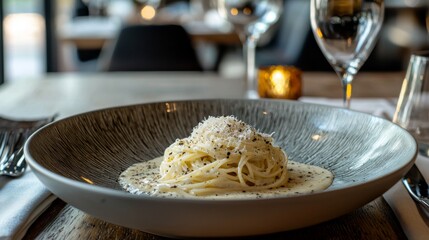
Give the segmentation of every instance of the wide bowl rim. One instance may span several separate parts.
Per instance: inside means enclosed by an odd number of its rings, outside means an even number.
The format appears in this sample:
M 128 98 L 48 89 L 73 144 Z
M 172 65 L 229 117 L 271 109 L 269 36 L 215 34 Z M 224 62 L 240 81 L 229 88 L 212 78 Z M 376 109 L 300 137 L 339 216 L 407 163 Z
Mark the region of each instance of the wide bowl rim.
M 33 171 L 38 172 L 51 179 L 66 185 L 100 194 L 124 198 L 129 198 L 139 200 L 152 201 L 181 202 L 190 203 L 194 202 L 203 203 L 221 203 L 251 201 L 259 201 L 276 200 L 295 199 L 327 195 L 368 185 L 403 171 L 404 167 L 410 169 L 418 154 L 417 143 L 414 137 L 407 131 L 398 125 L 383 118 L 359 111 L 347 109 L 335 106 L 331 106 L 315 103 L 302 102 L 290 100 L 266 99 L 234 99 L 214 98 L 212 99 L 196 99 L 182 100 L 158 101 L 118 106 L 102 108 L 65 117 L 42 127 L 36 131 L 29 137 L 24 146 L 24 153 L 26 160 Z M 117 109 L 123 109 L 147 105 L 171 103 L 209 102 L 211 101 L 239 101 L 258 102 L 262 101 L 269 102 L 287 102 L 288 104 L 307 105 L 311 105 L 328 109 L 335 109 L 352 113 L 352 114 L 365 115 L 372 118 L 377 118 L 392 125 L 411 139 L 413 140 L 414 152 L 412 157 L 407 161 L 400 165 L 396 165 L 395 170 L 382 174 L 377 177 L 367 179 L 365 182 L 351 182 L 344 186 L 332 189 L 329 188 L 325 190 L 312 193 L 286 196 L 276 196 L 260 198 L 221 198 L 217 199 L 209 198 L 172 198 L 132 194 L 128 192 L 97 185 L 93 185 L 75 180 L 53 172 L 45 168 L 34 159 L 30 151 L 29 146 L 36 135 L 48 128 L 60 122 L 64 122 L 70 119 L 106 111 L 111 111 Z

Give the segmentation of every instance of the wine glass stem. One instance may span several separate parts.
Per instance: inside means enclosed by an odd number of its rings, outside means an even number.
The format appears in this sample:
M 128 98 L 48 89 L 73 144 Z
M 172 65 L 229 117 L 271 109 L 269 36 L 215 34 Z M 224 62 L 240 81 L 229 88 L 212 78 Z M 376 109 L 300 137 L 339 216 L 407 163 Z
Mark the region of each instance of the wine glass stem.
M 243 46 L 243 50 L 245 57 L 246 80 L 247 97 L 253 98 L 257 97 L 257 87 L 256 83 L 255 64 L 255 55 L 256 45 L 257 39 L 252 37 L 247 37 L 244 42 Z
M 352 94 L 352 84 L 353 76 L 347 73 L 342 76 L 343 100 L 343 106 L 348 109 L 350 109 L 350 106 Z

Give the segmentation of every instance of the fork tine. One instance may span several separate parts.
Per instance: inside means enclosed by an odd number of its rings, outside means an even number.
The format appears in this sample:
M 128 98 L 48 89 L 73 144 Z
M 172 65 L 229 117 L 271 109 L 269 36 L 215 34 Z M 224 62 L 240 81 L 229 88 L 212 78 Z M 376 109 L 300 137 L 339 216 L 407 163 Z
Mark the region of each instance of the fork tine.
M 1 141 L 0 144 L 0 159 L 3 156 L 4 150 L 6 146 L 6 144 L 8 140 L 8 131 L 4 130 L 6 131 L 1 131 L 0 134 Z
M 2 143 L 3 146 L 1 158 L 0 160 L 1 166 L 5 165 L 8 160 L 9 156 L 12 152 L 12 145 L 13 145 L 15 141 L 14 137 L 15 138 L 14 134 L 10 133 L 12 132 L 8 130 L 9 131 L 5 131 L 5 134 Z
M 10 148 L 9 155 L 16 151 L 18 149 L 25 143 L 24 137 L 23 135 L 24 129 L 15 129 L 11 131 L 9 138 L 8 145 Z
M 23 148 L 21 147 L 15 152 L 10 156 L 10 160 L 7 163 L 3 168 L 1 172 L 4 176 L 5 175 L 12 177 L 18 177 L 22 175 L 25 171 L 27 167 L 27 163 L 26 163 L 24 154 L 23 153 Z
M 10 133 L 8 141 L 8 144 L 7 144 L 9 148 L 9 156 L 12 153 L 19 138 L 19 131 L 17 130 L 11 130 Z
M 26 139 L 26 133 L 30 130 L 16 129 L 18 130 L 8 132 L 9 136 L 6 147 L 6 153 L 2 157 L 0 164 L 0 170 L 3 174 L 11 176 L 18 176 L 19 172 L 17 169 L 21 169 L 21 165 L 27 163 L 23 163 L 24 158 L 23 156 L 22 149 Z M 15 171 L 16 175 L 10 175 L 14 173 Z M 24 169 L 22 172 L 26 170 Z
M 8 135 L 7 143 L 5 147 L 6 152 L 5 155 L 4 153 L 0 162 L 3 168 L 6 165 L 12 160 L 15 154 L 14 154 L 18 149 L 22 147 L 24 143 L 22 135 L 22 129 L 19 129 L 15 130 L 7 131 Z

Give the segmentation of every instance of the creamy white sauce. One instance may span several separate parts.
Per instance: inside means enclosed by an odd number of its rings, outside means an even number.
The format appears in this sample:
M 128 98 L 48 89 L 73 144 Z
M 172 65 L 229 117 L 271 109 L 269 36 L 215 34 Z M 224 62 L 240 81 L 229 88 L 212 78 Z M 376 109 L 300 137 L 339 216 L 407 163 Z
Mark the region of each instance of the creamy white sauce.
M 176 191 L 164 191 L 159 189 L 174 188 L 178 186 L 167 186 L 158 181 L 160 177 L 159 171 L 159 167 L 164 157 L 160 157 L 149 161 L 135 164 L 126 169 L 119 177 L 119 183 L 125 190 L 134 194 L 145 194 L 153 196 L 165 197 L 188 198 L 212 198 L 217 199 L 228 198 L 261 198 L 277 196 L 285 196 L 311 193 L 324 190 L 331 185 L 334 177 L 331 172 L 321 167 L 305 164 L 293 161 L 288 161 L 287 167 L 289 180 L 286 186 L 274 189 L 254 192 L 249 191 L 243 192 L 229 192 L 229 193 L 204 196 L 194 196 L 187 194 L 183 194 Z

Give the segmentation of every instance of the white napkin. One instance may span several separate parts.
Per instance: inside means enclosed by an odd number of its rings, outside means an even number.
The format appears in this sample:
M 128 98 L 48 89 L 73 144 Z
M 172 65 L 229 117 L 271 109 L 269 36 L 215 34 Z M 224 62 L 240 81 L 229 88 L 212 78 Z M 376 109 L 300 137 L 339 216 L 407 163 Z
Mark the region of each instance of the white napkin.
M 25 174 L 19 178 L 11 178 L 3 176 L 0 176 L 0 240 L 13 239 L 21 239 L 31 225 L 39 216 L 57 197 L 48 191 L 36 177 L 29 167 Z
M 407 235 L 408 239 L 429 239 L 429 215 L 423 211 L 419 211 L 418 207 L 409 195 L 407 191 L 401 182 L 399 182 L 386 192 L 383 196 L 394 212 L 403 229 L 404 233 Z M 386 117 L 382 115 L 386 113 L 389 117 L 393 116 L 395 110 L 394 101 L 382 99 L 352 99 L 351 109 L 354 110 L 373 114 L 377 116 Z M 424 157 L 419 155 L 416 161 L 417 166 L 424 176 L 429 183 L 429 158 Z M 336 106 L 341 106 L 342 104 L 340 100 L 336 99 L 314 98 L 303 98 L 302 101 L 322 104 Z
M 409 195 L 407 191 L 401 182 L 398 182 L 390 189 L 386 192 L 383 196 L 394 212 L 398 219 L 402 227 L 404 232 L 409 239 L 429 239 L 429 226 L 425 223 L 429 221 L 429 215 L 418 209 L 419 208 L 412 199 Z M 427 182 L 429 179 L 429 159 L 419 155 L 416 161 L 417 166 L 424 176 Z

